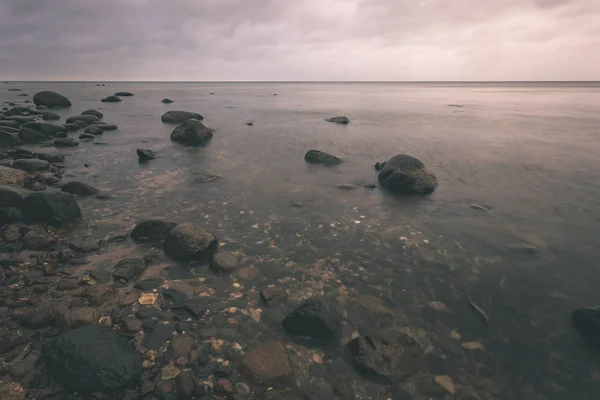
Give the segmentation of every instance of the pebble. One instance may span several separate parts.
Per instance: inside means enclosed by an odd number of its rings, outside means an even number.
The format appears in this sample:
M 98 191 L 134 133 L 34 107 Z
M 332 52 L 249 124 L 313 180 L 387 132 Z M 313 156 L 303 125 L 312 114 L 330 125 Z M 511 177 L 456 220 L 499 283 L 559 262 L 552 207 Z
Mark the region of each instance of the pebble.
M 450 335 L 453 339 L 460 340 L 461 338 L 461 336 L 457 331 L 453 330 L 450 334 Z
M 174 378 L 178 376 L 181 372 L 175 365 L 171 363 L 163 367 L 161 375 L 161 380 L 169 380 Z
M 235 391 L 241 395 L 247 395 L 250 391 L 250 389 L 248 385 L 242 382 L 237 382 L 235 385 Z
M 434 309 L 441 312 L 445 312 L 448 311 L 446 306 L 443 302 L 439 301 L 433 301 L 429 303 L 429 306 Z
M 455 386 L 451 378 L 445 375 L 435 376 L 435 381 L 447 391 L 454 396 L 455 392 Z
M 141 305 L 153 305 L 157 302 L 158 296 L 157 294 L 153 293 L 146 293 L 141 296 L 138 300 Z
M 464 342 L 462 345 L 463 348 L 469 350 L 480 350 L 484 351 L 485 349 L 483 345 L 481 343 L 477 342 Z
M 312 355 L 312 359 L 315 363 L 322 364 L 323 362 L 322 358 L 319 354 L 315 353 Z

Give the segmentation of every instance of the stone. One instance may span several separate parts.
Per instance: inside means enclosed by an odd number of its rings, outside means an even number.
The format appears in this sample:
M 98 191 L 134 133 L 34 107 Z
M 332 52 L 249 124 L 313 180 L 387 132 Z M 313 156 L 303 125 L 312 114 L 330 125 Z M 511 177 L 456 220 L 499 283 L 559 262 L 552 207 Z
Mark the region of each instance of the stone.
M 26 125 L 26 124 L 35 122 L 35 118 L 30 116 L 22 115 L 24 116 L 18 115 L 12 115 L 14 116 L 10 116 L 4 117 L 7 119 L 5 120 L 15 121 L 20 125 Z
M 239 261 L 237 256 L 232 253 L 228 252 L 220 252 L 215 254 L 210 264 L 210 268 L 214 271 L 218 273 L 230 273 L 236 270 L 239 266 Z
M 65 321 L 68 327 L 72 328 L 76 328 L 88 325 L 92 325 L 97 324 L 102 316 L 101 312 L 98 309 L 90 307 L 79 307 L 71 309 L 67 312 L 66 317 L 67 321 Z
M 11 128 L 18 129 L 20 125 L 15 121 L 7 120 L 0 120 L 0 129 L 4 128 L 2 127 L 7 127 Z
M 61 119 L 60 115 L 57 114 L 52 112 L 47 111 L 42 114 L 42 119 L 45 121 L 50 121 L 59 120 Z
M 380 169 L 378 175 L 378 179 L 381 185 L 392 191 L 407 194 L 423 195 L 432 193 L 437 188 L 437 178 L 433 173 L 426 169 L 424 164 L 419 160 L 411 156 L 403 154 L 398 154 L 386 162 L 380 164 Z
M 188 120 L 191 119 L 199 120 L 200 121 L 204 119 L 202 115 L 197 113 L 190 112 L 184 111 L 178 111 L 172 110 L 174 111 L 169 111 L 165 113 L 161 116 L 161 121 L 165 123 L 174 123 L 179 124 Z
M 89 139 L 94 140 L 95 138 L 95 136 L 93 134 L 89 133 L 83 133 L 78 136 L 78 137 L 80 140 L 84 140 Z
M 125 97 L 129 97 L 134 96 L 134 94 L 130 92 L 118 92 L 113 96 Z
M 22 127 L 18 134 L 19 138 L 25 143 L 31 144 L 34 143 L 41 143 L 50 140 L 50 137 L 42 133 L 32 129 L 26 127 Z
M 94 135 L 102 135 L 104 132 L 105 131 L 98 126 L 96 125 L 92 125 L 94 126 L 89 126 L 84 129 L 84 133 L 86 133 Z
M 18 146 L 22 144 L 22 141 L 17 134 L 9 132 L 5 130 L 0 129 L 0 147 L 11 147 Z
M 205 126 L 198 119 L 188 119 L 175 128 L 172 132 L 170 138 L 173 141 L 182 144 L 192 146 L 202 146 L 207 144 L 213 137 L 213 131 Z
M 149 291 L 153 289 L 157 289 L 164 283 L 164 279 L 160 277 L 155 277 L 157 278 L 152 278 L 141 280 L 135 283 L 134 288 L 136 288 L 143 291 Z
M 270 341 L 250 350 L 242 359 L 240 365 L 241 372 L 254 382 L 260 385 L 269 386 L 279 384 L 291 378 L 293 373 L 287 349 L 282 341 Z
M 191 336 L 187 335 L 180 335 L 174 337 L 171 341 L 169 348 L 172 354 L 176 357 L 183 357 L 181 356 L 187 357 L 191 352 L 195 343 L 195 339 Z
M 193 399 L 196 391 L 196 385 L 194 380 L 191 374 L 187 372 L 182 372 L 176 377 L 177 391 L 178 399 L 183 400 L 189 400 Z
M 99 190 L 85 183 L 77 181 L 73 181 L 65 183 L 61 187 L 61 191 L 72 194 L 82 196 L 93 196 L 98 194 Z
M 72 116 L 66 119 L 66 123 L 74 123 L 77 121 L 83 121 L 87 123 L 88 124 L 93 124 L 99 122 L 99 118 L 97 116 L 90 114 L 82 114 L 84 115 Z
M 42 329 L 48 327 L 53 324 L 55 320 L 55 316 L 52 310 L 46 308 L 44 309 L 38 309 L 32 310 L 21 316 L 18 319 L 22 326 L 28 329 Z
M 61 192 L 48 190 L 48 191 L 30 193 L 23 201 L 22 208 L 25 219 L 31 221 L 45 223 L 55 227 L 59 227 L 75 221 L 81 218 L 81 211 L 75 199 L 72 194 Z
M 114 103 L 123 101 L 122 100 L 122 99 L 118 97 L 113 95 L 114 96 L 108 96 L 102 99 L 101 98 L 101 102 L 110 103 Z
M 140 305 L 155 305 L 158 299 L 158 295 L 154 293 L 146 293 L 139 297 L 138 301 Z
M 142 330 L 142 322 L 134 316 L 129 315 L 124 317 L 123 321 L 120 326 L 121 326 L 121 330 L 125 333 L 132 333 L 130 334 L 136 333 Z
M 260 292 L 261 298 L 269 307 L 273 308 L 285 303 L 288 297 L 287 292 L 281 288 L 273 287 L 263 287 Z
M 141 243 L 159 243 L 163 241 L 167 235 L 177 224 L 173 222 L 159 219 L 140 220 L 131 233 L 131 237 L 134 242 Z
M 173 103 L 173 100 L 172 100 L 168 98 L 165 98 L 160 101 L 165 104 L 169 104 Z
M 213 256 L 218 247 L 218 241 L 216 237 L 199 226 L 192 223 L 183 223 L 176 226 L 167 234 L 163 243 L 163 249 L 166 255 L 177 261 L 209 261 Z
M 20 206 L 26 196 L 30 193 L 29 190 L 24 189 L 16 186 L 0 185 L 0 207 L 11 207 Z
M 83 120 L 77 120 L 72 123 L 76 125 L 80 128 L 85 128 L 89 126 L 89 124 Z
M 33 250 L 41 250 L 47 247 L 56 242 L 56 241 L 51 235 L 44 231 L 36 229 L 33 229 L 26 233 L 23 238 L 24 246 L 26 249 Z
M 22 126 L 39 132 L 50 137 L 54 137 L 57 133 L 66 132 L 66 128 L 62 125 L 58 125 L 47 122 L 35 121 L 31 122 L 27 122 Z
M 69 390 L 81 393 L 104 392 L 115 391 L 136 383 L 142 374 L 141 359 L 127 340 L 120 335 L 101 325 L 90 325 L 71 330 L 61 334 L 57 338 L 44 342 L 42 349 L 43 358 L 49 372 L 56 381 Z
M 97 284 L 92 286 L 87 289 L 85 294 L 89 301 L 91 306 L 99 306 L 115 298 L 116 292 L 115 287 L 110 285 L 104 284 Z
M 71 249 L 77 252 L 85 254 L 93 252 L 99 250 L 100 246 L 97 240 L 72 240 L 69 245 Z
M 311 297 L 303 303 L 296 309 L 285 317 L 283 321 L 283 327 L 291 334 L 309 337 L 325 342 L 329 342 L 335 339 L 337 335 L 340 323 L 340 315 L 327 302 L 322 299 L 315 297 Z
M 141 161 L 147 161 L 156 159 L 156 154 L 154 151 L 147 149 L 137 149 L 136 151 L 140 162 Z
M 304 158 L 306 162 L 314 164 L 320 164 L 324 165 L 331 166 L 337 165 L 343 163 L 343 160 L 337 157 L 327 153 L 317 150 L 310 150 L 306 153 Z
M 50 108 L 57 107 L 70 107 L 71 103 L 66 97 L 58 93 L 51 91 L 42 91 L 35 94 L 33 98 L 33 101 L 36 106 L 42 105 Z
M 91 115 L 95 116 L 99 119 L 101 119 L 103 118 L 103 114 L 100 112 L 96 110 L 90 109 L 91 110 L 86 110 L 81 113 L 81 115 Z
M 112 274 L 114 279 L 117 281 L 121 280 L 128 281 L 132 280 L 140 274 L 146 267 L 145 262 L 141 259 L 124 259 L 119 261 L 116 265 Z
M 90 275 L 93 279 L 99 283 L 104 284 L 108 283 L 110 281 L 111 275 L 109 272 L 103 269 L 95 269 L 91 271 L 90 270 Z
M 75 141 L 72 139 L 62 138 L 58 138 L 60 139 L 55 139 L 54 144 L 55 147 L 74 147 L 79 146 L 79 143 Z
M 169 288 L 163 292 L 163 297 L 165 300 L 163 307 L 169 306 L 173 308 L 180 308 L 184 307 L 187 296 L 184 292 Z
M 24 180 L 27 175 L 24 171 L 18 170 L 4 166 L 0 166 L 0 185 L 14 185 L 23 186 Z
M 577 330 L 579 334 L 587 343 L 600 350 L 600 306 L 592 306 L 575 310 L 572 314 L 572 321 L 576 330 Z
M 0 384 L 0 398 L 4 400 L 26 400 L 26 392 L 24 388 L 19 384 L 15 382 L 13 382 L 9 381 L 2 381 Z
M 14 168 L 29 172 L 36 171 L 41 171 L 49 169 L 50 163 L 46 161 L 37 159 L 16 159 L 13 164 Z
M 79 125 L 75 124 L 65 124 L 64 126 L 67 131 L 69 132 L 73 132 L 78 130 L 82 128 Z
M 347 117 L 343 116 L 339 116 L 335 117 L 327 118 L 326 121 L 329 122 L 341 124 L 348 124 L 350 121 Z
M 99 123 L 94 126 L 104 131 L 113 131 L 118 129 L 118 126 L 113 124 Z

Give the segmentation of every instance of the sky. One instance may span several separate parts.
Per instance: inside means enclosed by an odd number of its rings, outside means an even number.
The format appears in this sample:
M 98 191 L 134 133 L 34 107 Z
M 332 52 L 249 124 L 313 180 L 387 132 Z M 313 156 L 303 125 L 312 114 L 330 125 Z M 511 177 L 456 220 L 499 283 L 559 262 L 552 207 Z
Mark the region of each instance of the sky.
M 134 0 L 0 0 L 0 80 L 132 81 L 422 81 L 541 80 L 600 80 L 600 0 Z

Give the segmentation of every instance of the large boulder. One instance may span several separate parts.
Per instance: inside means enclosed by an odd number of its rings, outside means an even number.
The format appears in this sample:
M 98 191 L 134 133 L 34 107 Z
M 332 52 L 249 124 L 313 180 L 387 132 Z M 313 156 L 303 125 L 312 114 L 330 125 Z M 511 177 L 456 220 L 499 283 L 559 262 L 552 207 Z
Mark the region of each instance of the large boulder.
M 16 186 L 0 185 L 0 207 L 12 207 L 21 205 L 25 197 L 29 194 L 29 190 L 24 189 Z
M 101 98 L 101 102 L 110 103 L 114 103 L 123 101 L 118 97 L 116 96 L 108 96 L 102 99 Z
M 88 325 L 68 331 L 51 340 L 44 343 L 42 350 L 43 358 L 49 372 L 55 380 L 69 390 L 81 393 L 104 392 L 115 391 L 136 383 L 141 375 L 142 371 L 142 360 L 127 340 L 120 335 L 101 325 Z
M 61 186 L 61 191 L 81 196 L 93 196 L 98 194 L 99 190 L 85 183 L 77 181 L 70 181 Z
M 312 338 L 324 342 L 330 342 L 336 338 L 341 320 L 338 312 L 327 302 L 321 298 L 311 297 L 284 318 L 283 322 L 283 326 L 285 330 L 292 334 Z
M 274 340 L 261 345 L 248 351 L 248 353 L 242 358 L 240 366 L 242 373 L 255 383 L 261 385 L 269 386 L 283 383 L 291 377 L 293 372 L 287 349 L 284 343 L 280 341 Z
M 66 128 L 62 125 L 58 125 L 46 122 L 40 122 L 35 121 L 29 122 L 22 125 L 27 128 L 35 130 L 44 134 L 48 136 L 54 136 L 58 133 L 62 132 L 66 132 Z
M 192 223 L 182 223 L 173 228 L 166 236 L 163 245 L 163 249 L 166 255 L 177 261 L 208 261 L 211 259 L 218 247 L 218 241 L 215 236 L 205 230 L 201 227 Z
M 14 161 L 13 167 L 21 170 L 30 172 L 48 170 L 51 164 L 47 161 L 38 159 L 30 159 L 26 158 L 24 159 L 18 159 Z
M 306 153 L 304 158 L 306 162 L 314 164 L 321 164 L 331 166 L 340 164 L 344 161 L 339 158 L 330 154 L 317 150 L 310 150 Z
M 151 219 L 139 221 L 131 233 L 132 240 L 139 243 L 154 242 L 162 242 L 170 231 L 177 225 L 176 223 L 159 219 Z
M 178 124 L 190 119 L 202 120 L 204 119 L 202 115 L 198 113 L 184 111 L 180 111 L 172 110 L 174 111 L 169 111 L 165 113 L 161 116 L 161 121 L 167 123 L 178 123 Z
M 593 346 L 597 349 L 600 349 L 600 306 L 596 306 L 594 307 L 588 307 L 579 309 L 573 312 L 572 317 L 573 323 L 576 329 L 584 340 L 589 344 Z
M 23 201 L 22 208 L 25 217 L 28 221 L 45 223 L 57 227 L 73 222 L 81 218 L 81 211 L 75 199 L 72 194 L 56 191 L 50 191 L 35 192 L 28 195 Z
M 82 115 L 74 116 L 67 118 L 66 123 L 74 123 L 77 121 L 83 121 L 89 124 L 95 123 L 99 121 L 99 118 L 95 115 L 87 114 Z
M 52 91 L 42 91 L 35 94 L 33 98 L 33 101 L 36 106 L 42 105 L 50 108 L 55 107 L 70 107 L 71 103 L 66 97 L 62 95 Z
M 103 114 L 100 112 L 96 110 L 90 109 L 91 110 L 86 110 L 81 113 L 81 115 L 93 115 L 97 117 L 98 119 L 102 119 L 103 118 Z
M 22 127 L 19 132 L 18 135 L 21 140 L 26 143 L 41 143 L 46 141 L 51 138 L 40 132 L 26 127 Z
M 437 178 L 433 173 L 426 169 L 424 164 L 418 159 L 408 155 L 400 154 L 393 157 L 386 162 L 378 163 L 375 167 L 379 169 L 378 179 L 381 184 L 392 191 L 407 194 L 430 194 L 437 188 Z
M 343 116 L 337 116 L 335 117 L 327 118 L 326 121 L 329 122 L 341 124 L 348 124 L 350 121 L 347 117 Z
M 0 129 L 3 127 L 8 127 L 18 129 L 19 127 L 19 126 L 18 122 L 9 120 L 0 120 Z
M 5 130 L 0 129 L 0 146 L 7 147 L 13 147 L 22 144 L 22 142 L 18 135 L 18 134 L 12 132 L 8 132 Z
M 185 145 L 196 146 L 201 146 L 207 144 L 213 136 L 213 131 L 205 126 L 198 119 L 188 119 L 175 128 L 170 136 L 171 140 Z

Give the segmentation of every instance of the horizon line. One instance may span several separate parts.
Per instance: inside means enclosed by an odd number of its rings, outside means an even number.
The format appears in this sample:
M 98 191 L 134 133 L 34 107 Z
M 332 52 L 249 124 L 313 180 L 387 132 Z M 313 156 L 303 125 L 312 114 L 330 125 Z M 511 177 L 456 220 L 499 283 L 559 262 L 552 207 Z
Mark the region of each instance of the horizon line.
M 404 81 L 400 80 L 350 80 L 346 81 L 342 80 L 301 80 L 297 81 L 289 80 L 216 80 L 203 81 L 185 80 L 180 81 L 174 80 L 11 80 L 4 80 L 0 79 L 0 82 L 17 83 L 57 82 L 70 83 L 600 83 L 600 80 L 447 80 L 408 80 Z

